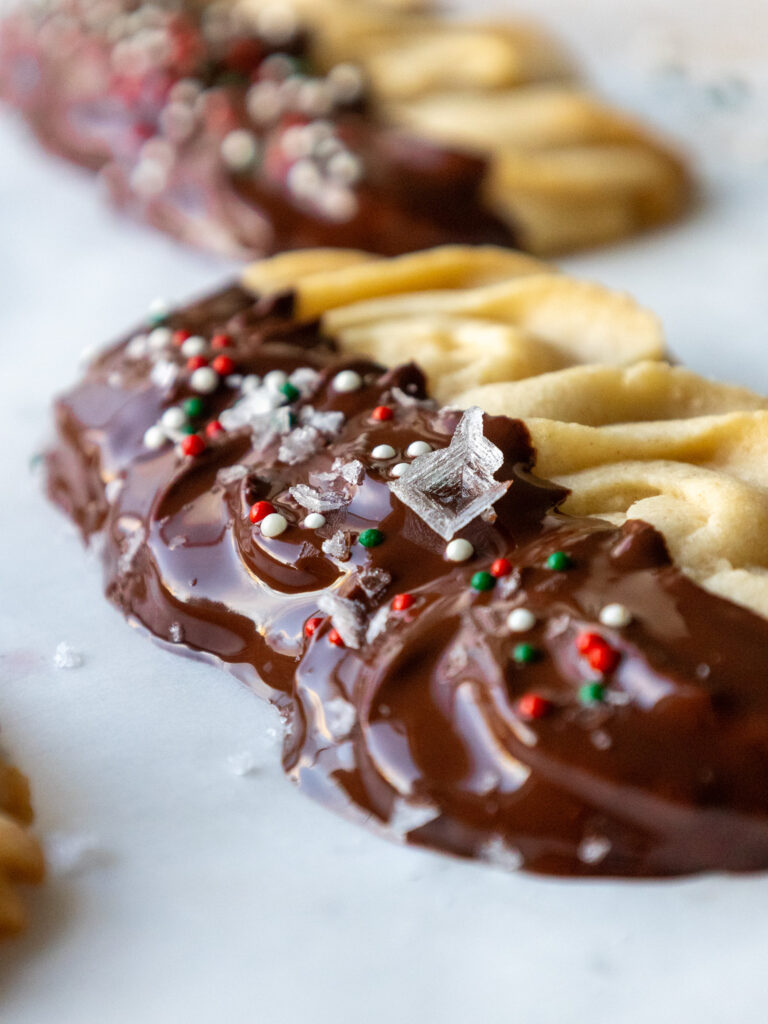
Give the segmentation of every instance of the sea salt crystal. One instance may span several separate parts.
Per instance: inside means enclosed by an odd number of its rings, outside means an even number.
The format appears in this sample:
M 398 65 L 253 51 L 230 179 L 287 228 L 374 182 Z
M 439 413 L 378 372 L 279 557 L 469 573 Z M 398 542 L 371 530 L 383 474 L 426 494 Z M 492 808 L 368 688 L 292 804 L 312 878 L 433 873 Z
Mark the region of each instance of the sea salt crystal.
M 392 492 L 442 538 L 448 541 L 461 529 L 494 504 L 506 493 L 511 483 L 495 481 L 493 473 L 503 464 L 503 453 L 483 433 L 483 413 L 478 407 L 472 407 L 465 412 L 456 428 L 449 447 L 421 455 L 399 477 L 388 484 Z
M 184 636 L 183 628 L 179 622 L 172 622 L 169 627 L 169 637 L 173 643 L 182 643 Z
M 254 773 L 258 768 L 260 764 L 259 760 L 252 751 L 242 751 L 232 755 L 227 758 L 227 766 L 232 774 L 239 777 L 243 777 Z
M 323 446 L 323 438 L 314 427 L 307 426 L 305 427 L 297 427 L 285 436 L 279 448 L 278 457 L 281 461 L 289 465 L 293 465 L 305 460 L 317 452 Z
M 480 855 L 485 861 L 503 870 L 512 872 L 520 870 L 524 863 L 524 858 L 520 851 L 506 842 L 500 836 L 496 836 L 481 846 Z
M 591 836 L 583 839 L 578 848 L 578 858 L 584 863 L 589 865 L 600 863 L 609 854 L 611 847 L 611 842 L 606 837 L 600 836 Z
M 413 801 L 400 798 L 396 798 L 389 819 L 389 828 L 397 835 L 403 837 L 429 823 L 439 817 L 440 813 L 439 808 L 431 803 L 420 801 Z
M 53 658 L 54 664 L 56 668 L 66 670 L 78 668 L 82 666 L 84 659 L 82 653 L 66 642 L 62 641 L 56 647 Z
M 368 567 L 360 567 L 354 576 L 367 596 L 373 598 L 382 592 L 391 582 L 392 578 L 390 573 L 383 569 Z
M 319 373 L 310 367 L 300 367 L 293 371 L 288 378 L 289 382 L 298 389 L 302 397 L 307 397 L 316 391 L 321 378 Z
M 179 366 L 174 362 L 164 359 L 160 359 L 154 363 L 150 372 L 150 381 L 157 387 L 163 389 L 168 389 L 173 386 L 178 378 L 180 370 Z
M 124 575 L 130 572 L 136 557 L 145 539 L 145 529 L 141 526 L 136 526 L 128 536 L 123 541 L 121 553 L 118 559 L 117 567 L 119 574 Z
M 348 537 L 343 531 L 339 530 L 330 538 L 324 540 L 321 547 L 323 552 L 329 556 L 340 561 L 347 561 L 350 556 L 350 546 Z
M 358 602 L 329 593 L 325 593 L 320 596 L 318 604 L 320 610 L 331 617 L 333 626 L 337 631 L 348 648 L 355 649 L 359 648 L 365 632 L 365 615 L 362 607 Z
M 334 411 L 317 411 L 311 406 L 305 406 L 299 412 L 299 422 L 303 425 L 313 427 L 326 437 L 334 437 L 339 433 L 345 421 L 345 417 L 342 412 Z
M 109 855 L 95 836 L 88 834 L 53 832 L 44 837 L 45 856 L 48 869 L 54 877 L 72 877 L 91 868 L 104 866 L 109 863 Z
M 217 473 L 217 481 L 226 486 L 243 479 L 248 474 L 248 467 L 241 464 L 236 464 L 231 466 L 220 469 Z
M 300 484 L 290 488 L 289 493 L 299 505 L 311 512 L 321 513 L 340 509 L 348 503 L 346 496 L 335 491 L 321 492 L 305 484 Z
M 347 738 L 350 734 L 357 720 L 357 715 L 354 705 L 342 698 L 338 697 L 322 704 L 326 728 L 333 740 L 340 741 Z
M 370 620 L 366 633 L 366 643 L 370 644 L 385 631 L 388 622 L 390 617 L 390 609 L 388 605 L 382 605 L 375 613 Z
M 338 471 L 344 480 L 355 486 L 360 484 L 364 475 L 365 469 L 362 463 L 358 460 L 353 460 L 348 462 L 339 459 L 335 460 L 332 468 Z

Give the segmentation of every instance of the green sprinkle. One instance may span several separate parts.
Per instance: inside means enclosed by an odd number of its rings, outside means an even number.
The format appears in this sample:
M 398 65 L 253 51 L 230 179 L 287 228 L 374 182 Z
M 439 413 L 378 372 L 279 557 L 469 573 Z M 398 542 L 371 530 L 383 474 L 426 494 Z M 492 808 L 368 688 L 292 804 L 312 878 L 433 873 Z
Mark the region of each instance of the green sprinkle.
M 190 435 L 195 433 L 196 429 L 194 425 L 188 423 L 181 427 L 181 433 L 185 435 Z
M 530 664 L 540 659 L 541 653 L 536 647 L 529 643 L 522 643 L 515 646 L 513 652 L 513 658 L 516 663 L 521 664 Z
M 471 579 L 471 587 L 478 592 L 490 591 L 494 588 L 496 581 L 490 573 L 485 571 L 475 572 Z
M 191 418 L 196 418 L 202 415 L 204 408 L 204 403 L 201 397 L 189 397 L 183 404 L 183 408 L 186 415 Z
M 365 530 L 361 533 L 358 539 L 360 544 L 367 548 L 373 548 L 384 542 L 384 534 L 377 529 L 374 528 Z
M 294 402 L 300 397 L 300 393 L 299 389 L 289 382 L 287 381 L 280 387 L 280 391 L 289 402 Z
M 545 564 L 547 568 L 556 571 L 564 571 L 573 567 L 573 560 L 570 555 L 563 551 L 554 551 L 547 559 Z
M 590 704 L 602 702 L 604 698 L 605 687 L 603 683 L 596 681 L 583 684 L 579 690 L 579 698 L 582 704 Z

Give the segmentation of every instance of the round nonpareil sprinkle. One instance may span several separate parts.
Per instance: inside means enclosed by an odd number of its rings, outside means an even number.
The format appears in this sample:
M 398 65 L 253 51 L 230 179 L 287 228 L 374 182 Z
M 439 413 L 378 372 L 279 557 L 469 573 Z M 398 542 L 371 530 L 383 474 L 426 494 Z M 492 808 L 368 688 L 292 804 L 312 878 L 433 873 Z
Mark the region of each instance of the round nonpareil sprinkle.
M 196 418 L 202 415 L 204 408 L 204 401 L 199 397 L 195 396 L 185 400 L 183 404 L 183 410 L 185 415 L 190 418 Z
M 172 333 L 170 329 L 161 326 L 153 329 L 150 333 L 147 340 L 150 349 L 157 351 L 166 347 L 172 343 Z
M 165 432 L 160 425 L 153 425 L 146 430 L 143 437 L 143 442 L 146 447 L 152 450 L 160 449 L 166 443 L 167 439 Z
M 458 538 L 449 542 L 445 550 L 445 556 L 449 561 L 456 562 L 462 562 L 471 558 L 474 553 L 474 547 L 470 542 L 462 538 Z
M 344 642 L 339 632 L 333 627 L 328 634 L 328 639 L 331 644 L 335 646 L 341 647 L 345 646 Z
M 398 478 L 408 469 L 410 464 L 406 463 L 397 463 L 390 471 L 390 475 L 393 477 Z
M 173 406 L 164 411 L 161 418 L 161 423 L 163 427 L 169 430 L 179 430 L 186 424 L 186 415 L 182 408 L 177 406 Z
M 512 570 L 512 565 L 506 558 L 497 558 L 492 564 L 490 568 L 490 572 L 493 577 L 497 579 L 507 576 Z
M 613 603 L 605 606 L 601 609 L 599 616 L 600 621 L 603 625 L 614 628 L 621 628 L 627 626 L 632 620 L 632 614 L 624 605 L 617 603 Z
M 385 444 L 380 444 L 373 448 L 371 454 L 374 459 L 385 460 L 393 458 L 396 454 L 395 450 L 391 445 Z
M 337 374 L 333 379 L 332 385 L 334 390 L 341 393 L 346 393 L 353 392 L 360 389 L 363 383 L 362 378 L 359 373 L 353 370 L 343 370 Z
M 582 704 L 591 704 L 603 702 L 605 689 L 604 684 L 599 681 L 592 681 L 584 684 L 579 688 L 579 698 Z
M 513 650 L 513 660 L 519 664 L 530 664 L 540 659 L 541 653 L 536 647 L 528 643 L 522 643 L 516 645 Z
M 385 405 L 375 407 L 371 414 L 371 419 L 379 422 L 383 422 L 391 420 L 394 414 L 392 408 Z
M 255 524 L 261 521 L 269 515 L 275 513 L 275 507 L 271 502 L 262 500 L 252 505 L 249 511 L 249 517 L 251 522 Z
M 181 451 L 184 455 L 193 457 L 198 456 L 205 450 L 205 442 L 202 437 L 196 434 L 192 434 L 183 438 L 180 444 Z
M 205 430 L 205 434 L 210 440 L 225 432 L 225 429 L 221 423 L 217 420 L 213 420 L 206 425 Z
M 211 347 L 216 350 L 227 348 L 232 345 L 232 340 L 230 336 L 224 333 L 217 333 L 212 338 L 211 343 Z
M 204 356 L 197 354 L 199 355 L 194 355 L 188 358 L 186 364 L 186 368 L 189 372 L 193 372 L 208 365 L 208 361 Z
M 415 441 L 410 444 L 406 450 L 406 455 L 410 457 L 417 457 L 421 455 L 426 454 L 432 451 L 432 446 L 424 441 Z
M 214 358 L 211 365 L 214 370 L 221 376 L 227 376 L 233 373 L 235 369 L 235 362 L 229 355 L 220 354 Z
M 413 605 L 415 600 L 412 594 L 407 593 L 395 595 L 391 603 L 391 607 L 393 611 L 405 611 Z
M 535 693 L 524 694 L 519 700 L 517 706 L 520 716 L 528 720 L 536 720 L 542 718 L 550 712 L 552 708 L 551 702 L 545 698 Z
M 261 529 L 262 535 L 269 538 L 273 538 L 279 536 L 284 533 L 288 526 L 288 522 L 282 514 L 273 512 L 265 517 L 261 522 Z
M 496 581 L 490 572 L 481 571 L 474 574 L 471 579 L 471 586 L 475 591 L 482 592 L 490 591 L 494 588 Z
M 326 517 L 320 513 L 316 512 L 312 512 L 306 516 L 303 522 L 303 527 L 310 529 L 318 529 L 326 524 Z
M 267 373 L 263 379 L 263 385 L 275 393 L 281 393 L 281 389 L 287 383 L 287 376 L 284 371 L 278 370 L 274 370 Z
M 289 403 L 295 402 L 299 398 L 301 393 L 297 387 L 289 381 L 282 384 L 279 390 Z
M 184 357 L 188 358 L 200 355 L 205 352 L 207 345 L 205 339 L 199 336 L 189 336 L 181 343 L 181 352 Z
M 565 571 L 573 567 L 573 560 L 569 554 L 563 551 L 555 551 L 547 559 L 545 564 L 547 568 L 556 571 Z
M 511 631 L 520 633 L 529 631 L 536 625 L 536 617 L 529 609 L 520 607 L 511 611 L 507 618 L 507 626 Z
M 189 383 L 191 388 L 199 393 L 208 394 L 213 392 L 218 387 L 219 381 L 219 377 L 215 370 L 210 367 L 205 366 L 193 371 Z
M 304 626 L 304 632 L 307 637 L 312 637 L 324 620 L 318 615 L 307 620 Z
M 358 539 L 360 544 L 367 548 L 372 548 L 378 546 L 383 543 L 385 538 L 383 533 L 380 530 L 373 528 L 364 531 L 360 534 Z

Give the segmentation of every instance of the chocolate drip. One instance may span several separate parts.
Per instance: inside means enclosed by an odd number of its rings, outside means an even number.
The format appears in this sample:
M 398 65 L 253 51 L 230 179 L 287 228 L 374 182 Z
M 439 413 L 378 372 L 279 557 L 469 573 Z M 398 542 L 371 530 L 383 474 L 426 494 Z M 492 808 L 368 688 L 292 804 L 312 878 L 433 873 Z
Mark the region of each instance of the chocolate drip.
M 662 535 L 640 521 L 620 527 L 558 512 L 565 491 L 532 475 L 535 457 L 523 423 L 501 417 L 483 417 L 484 435 L 504 456 L 494 479 L 511 483 L 500 500 L 457 532 L 472 543 L 473 557 L 459 564 L 446 560 L 446 541 L 391 490 L 392 470 L 415 440 L 443 450 L 450 444 L 462 414 L 430 404 L 416 366 L 386 371 L 370 362 L 342 358 L 317 325 L 293 321 L 290 296 L 262 303 L 234 287 L 171 316 L 161 353 L 127 338 L 94 362 L 82 383 L 57 403 L 58 440 L 48 459 L 50 492 L 87 535 L 104 530 L 107 594 L 126 614 L 158 638 L 225 665 L 279 706 L 287 721 L 284 768 L 308 794 L 411 842 L 549 874 L 664 876 L 712 869 L 753 870 L 768 866 L 768 622 L 699 588 L 671 563 Z M 236 377 L 205 396 L 198 436 L 208 438 L 197 456 L 183 456 L 174 444 L 148 448 L 144 435 L 168 408 L 195 396 L 178 334 L 224 335 L 238 376 L 282 371 L 305 389 L 287 388 L 277 420 L 231 420 L 250 392 Z M 270 537 L 248 513 L 261 500 L 287 520 L 285 531 Z M 601 610 L 614 603 L 629 612 L 623 625 L 602 625 Z M 306 527 L 307 505 L 326 503 L 323 525 Z M 508 616 L 517 608 L 530 612 L 526 632 L 514 632 Z M 152 383 L 162 362 L 179 366 L 173 383 Z M 219 417 L 231 425 L 206 437 L 201 425 Z

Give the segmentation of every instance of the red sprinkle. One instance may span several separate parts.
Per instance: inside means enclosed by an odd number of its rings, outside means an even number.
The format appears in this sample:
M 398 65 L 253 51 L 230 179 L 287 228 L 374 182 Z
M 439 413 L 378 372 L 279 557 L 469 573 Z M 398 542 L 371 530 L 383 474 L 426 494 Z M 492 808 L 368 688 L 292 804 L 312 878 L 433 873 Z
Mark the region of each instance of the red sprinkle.
M 551 702 L 547 699 L 535 693 L 527 693 L 520 698 L 518 702 L 518 710 L 520 715 L 524 718 L 530 720 L 535 720 L 540 719 L 547 715 L 552 708 Z
M 181 329 L 174 331 L 172 335 L 172 343 L 179 348 L 191 335 L 189 331 Z
M 222 333 L 217 333 L 212 337 L 211 344 L 212 348 L 217 350 L 232 346 L 232 339 L 228 334 Z
M 312 637 L 324 620 L 320 617 L 312 617 L 307 620 L 304 626 L 304 632 L 307 637 Z
M 506 558 L 497 558 L 492 564 L 490 568 L 491 575 L 496 578 L 501 578 L 507 576 L 512 570 L 512 565 Z
M 213 420 L 206 425 L 205 429 L 205 433 L 208 438 L 212 439 L 223 433 L 225 429 L 221 423 L 217 420 Z
M 184 437 L 181 441 L 181 449 L 184 455 L 191 456 L 198 456 L 204 451 L 206 446 L 203 438 L 196 434 L 192 434 Z
M 215 357 L 211 365 L 216 372 L 222 376 L 226 376 L 234 372 L 235 368 L 235 362 L 231 357 L 222 354 Z
M 374 409 L 371 414 L 371 419 L 382 422 L 391 420 L 394 415 L 393 409 L 389 406 L 381 405 Z
M 344 642 L 341 636 L 338 631 L 333 627 L 328 634 L 328 639 L 330 643 L 336 646 L 341 647 L 345 647 Z
M 250 508 L 249 516 L 252 523 L 258 523 L 267 516 L 275 512 L 275 507 L 269 501 L 258 501 Z
M 415 600 L 412 594 L 408 593 L 403 593 L 395 596 L 391 604 L 391 608 L 395 611 L 405 611 L 413 605 Z
M 199 355 L 188 358 L 186 365 L 188 371 L 192 372 L 208 365 L 208 361 L 204 356 Z
M 603 637 L 596 633 L 590 632 L 583 632 L 577 637 L 576 644 L 579 653 L 584 656 L 592 669 L 601 673 L 609 673 L 617 667 L 621 656 Z

